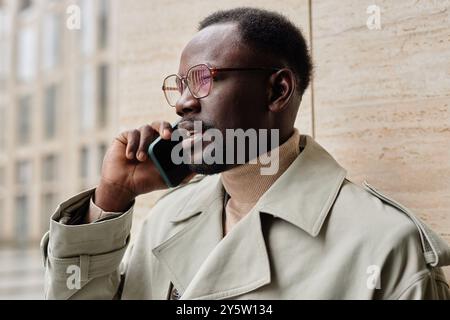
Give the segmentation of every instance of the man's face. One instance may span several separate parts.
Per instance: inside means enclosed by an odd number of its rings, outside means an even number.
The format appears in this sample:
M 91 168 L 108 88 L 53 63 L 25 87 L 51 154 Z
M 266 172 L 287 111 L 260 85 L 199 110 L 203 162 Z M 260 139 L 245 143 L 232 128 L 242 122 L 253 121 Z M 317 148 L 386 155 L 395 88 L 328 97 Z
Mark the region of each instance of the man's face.
M 187 88 L 176 104 L 176 113 L 182 117 L 181 127 L 190 128 L 193 121 L 201 121 L 206 129 L 215 128 L 221 131 L 225 139 L 225 129 L 230 129 L 269 128 L 268 107 L 268 73 L 240 71 L 236 72 L 219 72 L 213 82 L 210 94 L 205 98 L 197 99 L 192 96 Z M 181 56 L 178 75 L 185 76 L 190 67 L 200 64 L 205 63 L 218 68 L 273 67 L 273 62 L 263 58 L 253 52 L 241 42 L 238 27 L 234 24 L 221 24 L 207 27 L 196 34 L 184 49 Z M 196 172 L 210 174 L 223 171 L 231 166 L 219 165 L 204 165 L 191 165 L 191 169 Z M 205 148 L 208 141 L 202 144 Z

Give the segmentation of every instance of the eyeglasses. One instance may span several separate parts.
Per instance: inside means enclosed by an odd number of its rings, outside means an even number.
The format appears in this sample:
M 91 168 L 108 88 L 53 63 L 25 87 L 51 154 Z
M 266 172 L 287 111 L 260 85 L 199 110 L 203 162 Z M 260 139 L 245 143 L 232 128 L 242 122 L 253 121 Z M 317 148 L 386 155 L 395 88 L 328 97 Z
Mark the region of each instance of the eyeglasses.
M 272 72 L 280 70 L 279 68 L 266 68 L 262 67 L 250 68 L 218 68 L 212 67 L 206 64 L 199 64 L 190 68 L 187 72 L 185 78 L 176 74 L 170 75 L 164 79 L 162 89 L 164 92 L 165 98 L 170 106 L 175 107 L 177 102 L 181 97 L 186 87 L 187 87 L 193 97 L 199 99 L 207 97 L 210 93 L 212 89 L 213 80 L 219 72 L 238 71 L 272 71 Z

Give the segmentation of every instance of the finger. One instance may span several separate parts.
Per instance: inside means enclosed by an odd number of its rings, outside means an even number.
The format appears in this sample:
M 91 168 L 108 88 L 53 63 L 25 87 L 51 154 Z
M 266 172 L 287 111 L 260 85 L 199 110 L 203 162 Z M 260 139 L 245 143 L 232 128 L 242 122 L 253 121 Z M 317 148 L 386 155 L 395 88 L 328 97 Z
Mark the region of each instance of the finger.
M 147 155 L 147 151 L 150 144 L 155 138 L 157 136 L 157 132 L 149 125 L 144 125 L 139 129 L 140 133 L 140 139 L 139 146 L 137 154 L 137 158 L 139 161 L 143 161 L 147 160 L 148 156 Z
M 127 144 L 128 135 L 128 131 L 122 131 L 115 139 L 126 146 Z
M 172 127 L 169 122 L 165 121 L 156 121 L 152 123 L 151 126 L 154 130 L 158 132 L 161 137 L 161 138 L 166 140 L 170 139 L 172 131 L 173 131 Z
M 170 123 L 166 121 L 163 121 L 162 124 L 162 138 L 166 139 L 170 139 L 173 131 L 173 129 Z
M 126 157 L 131 160 L 134 159 L 137 149 L 139 145 L 140 136 L 140 132 L 135 129 L 128 132 L 127 137 Z

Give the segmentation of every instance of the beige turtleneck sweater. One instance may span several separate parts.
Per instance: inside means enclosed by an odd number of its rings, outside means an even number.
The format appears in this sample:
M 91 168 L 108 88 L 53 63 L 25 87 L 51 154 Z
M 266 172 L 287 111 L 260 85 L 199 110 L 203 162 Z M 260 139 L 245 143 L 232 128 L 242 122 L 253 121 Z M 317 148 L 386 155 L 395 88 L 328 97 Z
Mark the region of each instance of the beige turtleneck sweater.
M 247 163 L 226 171 L 221 174 L 221 179 L 225 190 L 230 197 L 226 204 L 224 218 L 224 236 L 231 230 L 233 226 L 241 220 L 255 205 L 259 199 L 283 173 L 297 157 L 300 152 L 300 148 L 299 143 L 300 139 L 300 135 L 297 129 L 294 129 L 294 133 L 289 139 L 279 146 L 278 169 L 276 173 L 272 175 L 261 175 L 260 170 L 263 165 L 261 163 L 253 164 Z

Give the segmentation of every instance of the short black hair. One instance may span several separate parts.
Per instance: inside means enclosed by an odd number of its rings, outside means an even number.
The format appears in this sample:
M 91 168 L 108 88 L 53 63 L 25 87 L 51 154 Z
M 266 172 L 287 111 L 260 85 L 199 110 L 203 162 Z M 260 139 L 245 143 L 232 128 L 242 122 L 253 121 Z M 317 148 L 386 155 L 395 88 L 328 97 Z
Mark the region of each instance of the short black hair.
M 311 59 L 305 39 L 300 29 L 284 16 L 278 13 L 261 9 L 246 7 L 233 8 L 235 9 L 217 11 L 208 16 L 201 21 L 198 29 L 199 31 L 211 25 L 231 22 L 237 24 L 243 41 L 253 48 L 279 57 L 285 60 L 294 73 L 299 83 L 299 92 L 302 96 L 309 84 L 313 68 Z

